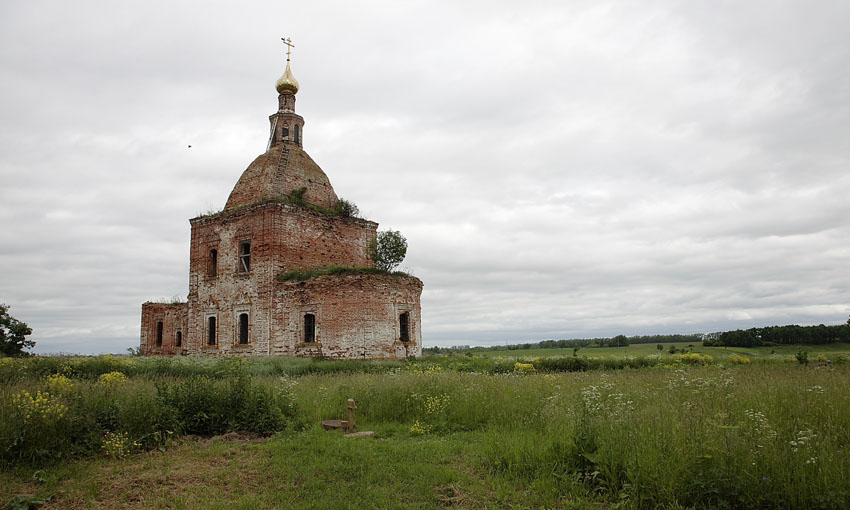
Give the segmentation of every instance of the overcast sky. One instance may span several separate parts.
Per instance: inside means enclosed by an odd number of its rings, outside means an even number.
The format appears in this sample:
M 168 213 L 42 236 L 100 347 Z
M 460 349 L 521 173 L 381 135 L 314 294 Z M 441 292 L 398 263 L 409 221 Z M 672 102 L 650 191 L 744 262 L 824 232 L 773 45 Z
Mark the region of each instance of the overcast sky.
M 425 346 L 513 343 L 553 338 L 707 332 L 764 325 L 843 323 L 850 311 L 850 4 L 845 1 L 494 1 L 114 2 L 3 0 L 0 11 L 0 302 L 33 328 L 37 352 L 121 352 L 139 343 L 141 302 L 188 294 L 189 217 L 221 208 L 244 168 L 266 148 L 269 115 L 278 107 L 274 84 L 284 68 L 283 35 L 293 39 L 292 71 L 301 84 L 296 110 L 305 118 L 304 148 L 329 176 L 338 194 L 358 204 L 364 216 L 409 238 L 405 268 L 423 280 L 423 339 Z

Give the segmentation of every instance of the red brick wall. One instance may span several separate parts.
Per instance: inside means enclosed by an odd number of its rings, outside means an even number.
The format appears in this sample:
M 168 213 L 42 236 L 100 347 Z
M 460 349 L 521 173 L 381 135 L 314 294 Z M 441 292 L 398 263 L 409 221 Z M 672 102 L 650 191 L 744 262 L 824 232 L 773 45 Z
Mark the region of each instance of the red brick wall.
M 329 217 L 298 206 L 274 202 L 268 202 L 220 215 L 193 219 L 190 255 L 189 321 L 186 348 L 189 353 L 241 354 L 250 355 L 268 354 L 277 319 L 272 314 L 277 275 L 290 269 L 328 266 L 332 264 L 351 266 L 374 266 L 368 255 L 368 247 L 376 232 L 377 224 L 362 219 Z M 249 313 L 251 327 L 249 345 L 239 345 L 237 316 L 241 313 Z M 238 273 L 239 249 L 242 241 L 251 241 L 251 270 L 247 273 Z M 211 315 L 216 317 L 216 346 L 208 346 L 208 319 Z M 211 249 L 217 250 L 217 275 L 209 275 Z
M 185 347 L 187 339 L 188 325 L 187 321 L 188 315 L 188 307 L 187 303 L 172 304 L 147 302 L 142 305 L 141 334 L 140 352 L 146 355 L 155 354 L 170 355 L 179 354 Z M 156 346 L 157 328 L 157 322 L 162 322 L 163 326 L 162 346 Z M 177 332 L 182 332 L 182 347 L 176 345 Z
M 144 354 L 172 354 L 182 351 L 189 354 L 288 355 L 319 355 L 344 358 L 395 358 L 421 355 L 420 297 L 423 283 L 414 277 L 371 274 L 350 274 L 312 278 L 306 282 L 277 282 L 276 277 L 285 271 L 332 265 L 374 267 L 368 256 L 369 243 L 376 238 L 377 224 L 363 219 L 330 217 L 296 205 L 261 200 L 292 195 L 292 191 L 305 188 L 303 201 L 332 210 L 339 200 L 325 172 L 299 147 L 303 142 L 303 118 L 294 113 L 295 95 L 280 94 L 278 111 L 269 118 L 278 123 L 268 152 L 257 157 L 243 173 L 230 194 L 222 214 L 191 219 L 189 303 L 180 305 L 145 303 L 142 308 L 141 349 Z M 316 314 L 317 343 L 302 346 L 304 312 Z M 239 272 L 240 243 L 250 240 L 250 271 Z M 239 343 L 239 315 L 249 314 L 249 342 Z M 399 314 L 409 313 L 409 341 L 401 342 L 399 336 Z M 215 317 L 215 344 L 209 345 L 209 317 Z M 210 274 L 210 250 L 217 250 L 216 273 Z M 163 324 L 163 344 L 155 346 L 158 322 Z M 177 330 L 183 333 L 182 350 L 173 344 Z M 295 143 L 294 126 L 299 125 L 300 139 Z M 290 130 L 285 141 L 282 134 L 283 126 Z
M 275 296 L 274 321 L 272 329 L 271 355 L 323 356 L 333 358 L 403 358 L 409 356 L 421 356 L 421 314 L 420 297 L 423 283 L 415 277 L 378 274 L 343 274 L 314 277 L 304 282 L 290 281 L 279 284 Z M 304 344 L 304 316 L 307 312 L 315 315 L 316 344 Z M 399 315 L 405 312 L 409 313 L 409 342 L 400 342 Z
M 330 209 L 337 203 L 338 198 L 327 176 L 303 149 L 290 142 L 273 145 L 268 152 L 257 157 L 246 169 L 233 189 L 227 201 L 225 209 L 252 204 L 264 197 L 289 196 L 292 191 L 303 187 L 307 189 L 303 198 L 310 203 Z M 282 158 L 280 152 L 287 149 Z

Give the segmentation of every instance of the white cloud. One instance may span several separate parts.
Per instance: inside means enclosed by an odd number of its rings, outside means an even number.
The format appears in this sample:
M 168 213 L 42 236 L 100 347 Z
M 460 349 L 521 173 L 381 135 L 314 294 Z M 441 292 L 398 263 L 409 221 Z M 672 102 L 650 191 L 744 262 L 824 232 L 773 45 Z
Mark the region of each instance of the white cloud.
M 306 119 L 305 148 L 330 176 L 339 195 L 355 201 L 369 218 L 406 233 L 411 248 L 405 265 L 424 280 L 423 311 L 425 344 L 482 343 L 600 335 L 709 331 L 760 324 L 843 322 L 850 310 L 848 205 L 850 153 L 850 37 L 844 27 L 850 8 L 842 2 L 750 2 L 744 5 L 656 0 L 644 2 L 372 2 L 284 5 L 266 1 L 246 5 L 143 2 L 102 3 L 6 2 L 0 9 L 0 296 L 14 315 L 32 325 L 39 351 L 120 351 L 138 342 L 139 305 L 147 299 L 187 294 L 188 218 L 222 205 L 241 172 L 265 146 L 268 116 L 277 104 L 272 85 L 283 68 L 279 36 L 290 35 L 296 44 L 292 67 L 302 86 L 297 109 Z

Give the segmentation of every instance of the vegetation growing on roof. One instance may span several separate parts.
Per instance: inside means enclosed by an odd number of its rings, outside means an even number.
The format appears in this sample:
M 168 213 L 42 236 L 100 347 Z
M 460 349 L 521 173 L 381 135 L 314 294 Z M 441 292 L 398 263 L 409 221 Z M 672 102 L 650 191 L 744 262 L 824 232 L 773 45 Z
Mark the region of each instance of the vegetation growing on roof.
M 262 204 L 273 202 L 293 205 L 314 211 L 325 216 L 333 217 L 354 218 L 365 219 L 360 216 L 360 210 L 355 203 L 341 198 L 337 202 L 332 208 L 327 208 L 308 202 L 303 198 L 308 188 L 302 187 L 292 191 L 289 195 L 264 196 L 254 202 L 216 211 L 207 211 L 199 214 L 198 218 L 206 218 L 232 214 Z
M 369 267 L 345 266 L 333 264 L 331 265 L 317 268 L 301 269 L 296 269 L 280 274 L 277 278 L 279 282 L 294 281 L 305 281 L 318 276 L 329 275 L 352 274 L 384 274 L 400 276 L 410 276 L 409 274 L 401 271 L 390 271 L 374 267 Z

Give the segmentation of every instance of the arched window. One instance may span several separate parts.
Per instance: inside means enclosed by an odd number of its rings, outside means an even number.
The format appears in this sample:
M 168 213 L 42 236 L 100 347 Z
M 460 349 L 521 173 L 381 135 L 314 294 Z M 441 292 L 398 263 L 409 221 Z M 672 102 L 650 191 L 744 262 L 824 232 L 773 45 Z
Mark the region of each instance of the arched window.
M 404 312 L 399 315 L 399 338 L 401 342 L 410 342 L 409 321 L 409 312 Z
M 247 313 L 241 313 L 238 320 L 239 324 L 239 344 L 248 344 L 249 340 L 249 317 Z
M 299 131 L 299 125 L 295 124 L 294 127 L 294 141 L 297 145 L 298 144 L 300 143 L 299 136 L 300 132 Z
M 212 346 L 216 345 L 216 317 L 210 316 L 208 319 L 208 345 Z
M 315 315 L 311 313 L 304 314 L 304 343 L 311 343 L 315 342 L 316 338 L 315 329 Z
M 177 331 L 176 334 L 176 345 L 177 347 L 181 347 L 182 345 L 182 333 L 181 331 Z
M 156 347 L 161 347 L 163 342 L 163 322 L 159 321 L 156 325 Z

